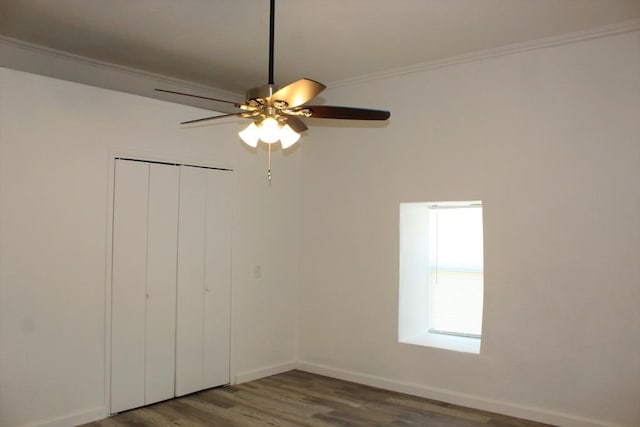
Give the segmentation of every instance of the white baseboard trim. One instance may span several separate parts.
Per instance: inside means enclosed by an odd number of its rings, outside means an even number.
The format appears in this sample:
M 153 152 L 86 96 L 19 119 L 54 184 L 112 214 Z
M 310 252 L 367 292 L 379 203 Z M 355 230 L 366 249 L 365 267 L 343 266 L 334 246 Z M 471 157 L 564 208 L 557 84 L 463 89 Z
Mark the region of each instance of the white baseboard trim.
M 297 364 L 293 361 L 289 361 L 281 364 L 264 367 L 257 369 L 245 372 L 237 373 L 235 376 L 235 380 L 234 384 L 238 384 L 259 379 L 262 378 L 273 375 L 289 371 L 297 368 Z
M 396 381 L 372 375 L 330 367 L 309 362 L 299 361 L 296 365 L 296 369 L 308 372 L 394 391 L 473 408 L 520 418 L 566 427 L 613 427 L 612 423 L 599 420 L 587 419 L 579 416 L 557 412 L 540 408 L 525 406 L 481 397 L 433 387 Z
M 53 419 L 41 421 L 27 425 L 30 427 L 65 427 L 74 426 L 102 419 L 108 416 L 106 407 L 97 407 L 92 409 Z
M 588 419 L 576 415 L 561 413 L 545 409 L 520 405 L 507 402 L 494 400 L 444 389 L 396 381 L 373 375 L 331 367 L 310 362 L 298 361 L 291 361 L 236 374 L 234 384 L 238 384 L 266 377 L 296 369 L 308 372 L 389 390 L 427 398 L 506 415 L 555 425 L 563 427 L 614 427 L 613 423 L 600 420 Z M 105 407 L 97 407 L 92 409 L 72 414 L 62 417 L 29 424 L 28 427 L 65 427 L 82 424 L 102 419 L 109 416 Z

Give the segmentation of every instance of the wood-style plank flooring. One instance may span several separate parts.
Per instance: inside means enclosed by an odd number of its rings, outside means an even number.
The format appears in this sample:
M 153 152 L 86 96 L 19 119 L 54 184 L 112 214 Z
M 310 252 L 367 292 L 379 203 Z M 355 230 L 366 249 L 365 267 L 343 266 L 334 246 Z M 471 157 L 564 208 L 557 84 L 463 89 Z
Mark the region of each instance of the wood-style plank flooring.
M 292 371 L 239 385 L 208 390 L 122 413 L 103 420 L 87 424 L 82 427 L 198 426 L 395 426 L 464 427 L 540 427 L 548 425 L 471 409 L 445 403 L 375 388 L 300 371 Z

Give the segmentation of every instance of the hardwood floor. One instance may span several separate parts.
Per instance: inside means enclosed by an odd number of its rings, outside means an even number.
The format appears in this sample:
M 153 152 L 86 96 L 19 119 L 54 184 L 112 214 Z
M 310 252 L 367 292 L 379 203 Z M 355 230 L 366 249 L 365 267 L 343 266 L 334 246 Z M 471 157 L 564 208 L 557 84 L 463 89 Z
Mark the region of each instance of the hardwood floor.
M 300 371 L 291 371 L 285 373 L 238 385 L 208 390 L 122 413 L 103 420 L 87 424 L 82 427 L 200 426 L 418 426 L 441 427 L 541 427 L 549 425 L 514 418 L 393 392 Z

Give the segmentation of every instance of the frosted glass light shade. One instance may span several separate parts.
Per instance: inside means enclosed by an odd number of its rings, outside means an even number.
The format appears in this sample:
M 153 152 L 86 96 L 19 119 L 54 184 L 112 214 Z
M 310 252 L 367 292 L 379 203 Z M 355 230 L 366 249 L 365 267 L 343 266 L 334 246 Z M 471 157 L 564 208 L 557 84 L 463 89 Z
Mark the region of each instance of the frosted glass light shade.
M 255 123 L 251 123 L 250 125 L 238 134 L 243 141 L 248 145 L 254 148 L 257 147 L 259 136 L 259 130 Z
M 282 148 L 285 149 L 295 144 L 300 138 L 300 134 L 296 132 L 286 123 L 280 130 L 280 137 Z
M 269 117 L 262 121 L 261 125 L 259 129 L 259 138 L 264 142 L 269 144 L 277 142 L 280 138 L 280 127 L 278 122 L 274 119 Z

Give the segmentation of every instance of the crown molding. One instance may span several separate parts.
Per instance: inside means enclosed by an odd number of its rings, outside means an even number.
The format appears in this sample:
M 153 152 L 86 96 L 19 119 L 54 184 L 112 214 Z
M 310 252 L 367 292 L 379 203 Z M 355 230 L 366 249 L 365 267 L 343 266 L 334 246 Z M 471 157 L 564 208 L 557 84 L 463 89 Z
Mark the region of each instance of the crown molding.
M 166 96 L 152 90 L 159 85 L 166 89 L 178 91 L 194 91 L 205 96 L 237 102 L 244 102 L 243 95 L 216 88 L 133 68 L 96 60 L 0 35 L 0 66 L 13 69 L 94 86 L 212 110 L 211 102 L 177 96 Z M 329 83 L 329 89 L 349 86 L 471 62 L 534 50 L 563 45 L 635 31 L 640 31 L 640 20 L 633 20 L 571 33 L 464 54 L 434 61 L 429 61 L 409 66 L 390 69 L 382 72 L 372 73 Z M 214 111 L 227 112 L 236 112 L 221 104 L 217 104 Z
M 243 102 L 244 98 L 241 94 L 137 69 L 97 60 L 30 43 L 0 35 L 0 66 L 12 69 L 112 90 L 119 91 L 220 112 L 234 112 L 238 110 L 226 111 L 229 107 L 225 104 L 209 102 L 191 98 L 159 93 L 152 89 L 159 87 L 170 90 L 188 92 L 195 92 L 200 95 L 237 102 Z
M 372 73 L 348 79 L 332 82 L 326 85 L 331 89 L 340 87 L 349 86 L 416 73 L 447 67 L 459 64 L 472 62 L 535 50 L 563 45 L 631 32 L 640 31 L 640 19 L 610 25 L 598 27 L 592 29 L 568 33 L 556 36 L 548 37 L 526 42 L 512 44 L 455 56 L 439 60 L 425 62 L 409 66 L 390 69 L 382 72 Z

